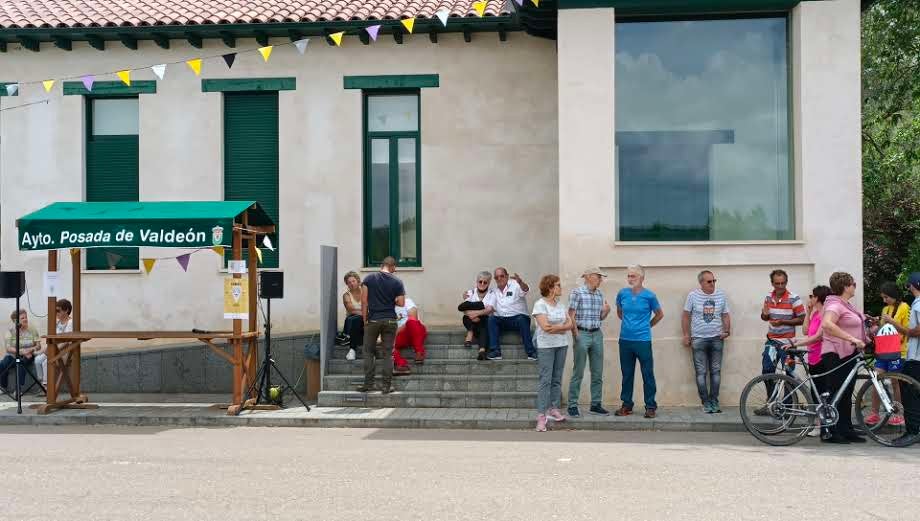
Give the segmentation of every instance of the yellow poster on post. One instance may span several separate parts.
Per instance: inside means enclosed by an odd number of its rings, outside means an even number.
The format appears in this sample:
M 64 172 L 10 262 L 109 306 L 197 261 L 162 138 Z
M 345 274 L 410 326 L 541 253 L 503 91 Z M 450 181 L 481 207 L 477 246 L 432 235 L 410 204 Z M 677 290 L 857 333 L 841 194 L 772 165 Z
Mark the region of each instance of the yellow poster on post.
M 248 277 L 244 277 L 238 278 L 228 277 L 224 279 L 224 319 L 249 319 Z

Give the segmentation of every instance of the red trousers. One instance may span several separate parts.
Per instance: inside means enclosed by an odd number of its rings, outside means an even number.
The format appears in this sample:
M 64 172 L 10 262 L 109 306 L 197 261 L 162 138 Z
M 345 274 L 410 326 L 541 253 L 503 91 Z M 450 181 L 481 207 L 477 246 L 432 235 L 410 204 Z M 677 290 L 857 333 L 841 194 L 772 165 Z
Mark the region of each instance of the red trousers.
M 398 367 L 408 367 L 408 361 L 400 354 L 400 350 L 404 348 L 413 348 L 415 351 L 415 360 L 425 359 L 425 340 L 427 336 L 427 329 L 420 321 L 410 317 L 404 327 L 400 329 L 395 338 L 393 352 L 393 356 L 394 364 Z

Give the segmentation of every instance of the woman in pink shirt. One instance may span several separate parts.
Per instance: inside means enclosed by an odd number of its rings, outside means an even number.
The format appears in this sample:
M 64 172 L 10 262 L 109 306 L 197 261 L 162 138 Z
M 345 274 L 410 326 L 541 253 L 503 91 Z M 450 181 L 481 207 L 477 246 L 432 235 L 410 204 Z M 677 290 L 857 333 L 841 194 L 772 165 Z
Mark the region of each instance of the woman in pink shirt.
M 834 396 L 844 383 L 851 367 L 849 363 L 853 360 L 857 349 L 864 349 L 866 340 L 864 324 L 865 316 L 848 302 L 856 294 L 856 282 L 850 274 L 842 272 L 835 272 L 830 277 L 829 284 L 833 295 L 826 298 L 821 326 L 823 331 L 820 364 L 813 370 L 815 374 L 824 373 L 839 367 L 839 369 L 822 378 L 824 390 Z M 855 432 L 852 425 L 852 397 L 855 378 L 845 389 L 837 406 L 839 417 L 837 424 L 830 428 L 831 436 L 823 441 L 831 443 L 864 443 L 865 439 Z
M 814 368 L 820 364 L 823 333 L 822 325 L 824 306 L 827 297 L 831 295 L 831 287 L 820 285 L 814 288 L 808 298 L 806 321 L 806 337 L 794 339 L 793 345 L 804 346 L 808 348 L 807 362 L 810 368 Z M 816 427 L 809 432 L 809 436 L 818 436 L 820 432 L 820 420 L 816 419 Z M 822 379 L 816 379 L 815 384 L 819 392 L 825 392 Z

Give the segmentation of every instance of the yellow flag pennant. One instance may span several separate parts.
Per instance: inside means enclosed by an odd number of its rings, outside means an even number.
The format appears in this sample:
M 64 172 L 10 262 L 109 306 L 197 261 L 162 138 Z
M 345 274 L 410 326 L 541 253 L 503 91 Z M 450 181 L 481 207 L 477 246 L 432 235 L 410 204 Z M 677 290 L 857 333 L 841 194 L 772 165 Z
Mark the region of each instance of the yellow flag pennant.
M 410 34 L 413 32 L 415 17 L 401 20 L 402 25 L 403 25 Z
M 260 248 L 256 247 L 255 250 L 258 258 L 259 264 L 262 264 L 263 260 L 263 257 L 262 252 Z
M 194 72 L 196 76 L 200 75 L 202 64 L 202 59 L 192 59 L 186 61 L 186 63 L 190 69 Z
M 223 257 L 225 253 L 225 248 L 222 246 L 216 246 L 212 248 L 212 251 Z
M 541 0 L 531 0 L 531 1 L 535 7 L 539 7 L 539 1 Z
M 268 63 L 268 61 L 273 49 L 273 46 L 266 46 L 258 49 L 259 53 L 262 55 L 264 61 Z
M 143 258 L 143 263 L 146 273 L 149 274 L 152 270 L 156 261 L 156 259 L 150 258 L 145 258 L 144 260 Z
M 121 81 L 126 85 L 129 86 L 131 85 L 130 70 L 123 70 L 116 73 L 116 74 Z
M 487 5 L 487 1 L 481 0 L 483 1 L 477 1 L 472 4 L 475 11 L 479 17 L 483 17 Z
M 73 256 L 77 255 L 80 251 L 80 249 L 78 248 L 71 248 L 70 250 L 70 254 Z
M 337 46 L 341 46 L 342 40 L 345 33 L 343 32 L 337 32 L 329 35 L 329 36 Z
M 50 93 L 55 83 L 55 80 L 45 80 L 42 82 L 45 92 Z

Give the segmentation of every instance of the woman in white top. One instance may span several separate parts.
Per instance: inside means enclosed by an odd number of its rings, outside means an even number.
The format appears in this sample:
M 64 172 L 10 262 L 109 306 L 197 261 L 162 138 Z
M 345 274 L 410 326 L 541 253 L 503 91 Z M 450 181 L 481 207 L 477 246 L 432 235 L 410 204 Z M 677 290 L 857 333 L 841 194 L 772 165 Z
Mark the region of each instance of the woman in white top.
M 573 328 L 573 322 L 567 312 L 566 306 L 559 301 L 562 291 L 560 279 L 557 275 L 544 275 L 541 280 L 539 286 L 542 297 L 535 302 L 532 313 L 537 323 L 535 341 L 538 355 L 539 375 L 537 398 L 537 421 L 536 430 L 540 432 L 547 431 L 547 420 L 562 421 L 568 419 L 560 412 L 561 398 L 561 383 L 567 350 L 569 343 L 569 333 Z
M 72 311 L 72 304 L 66 299 L 61 299 L 56 301 L 55 311 L 56 311 L 56 334 L 69 333 L 73 331 L 71 315 Z M 47 387 L 47 346 L 43 346 L 37 353 L 35 357 L 35 364 L 37 372 L 41 379 L 43 387 Z
M 464 346 L 470 348 L 475 337 L 479 346 L 478 360 L 485 360 L 488 343 L 488 324 L 487 317 L 493 310 L 489 300 L 492 276 L 489 271 L 481 271 L 477 276 L 475 286 L 464 294 L 464 300 L 458 307 L 458 311 L 463 312 L 462 322 L 467 331 Z
M 344 281 L 347 287 L 346 291 L 342 295 L 343 302 L 346 312 L 345 322 L 343 328 L 343 334 L 348 336 L 348 344 L 350 348 L 346 356 L 346 360 L 355 360 L 358 349 L 363 344 L 364 330 L 364 322 L 362 316 L 361 285 L 361 280 L 359 274 L 353 271 L 350 271 L 344 275 Z

